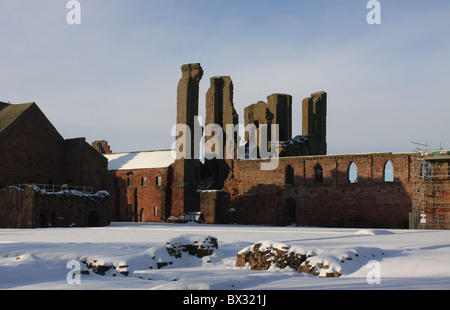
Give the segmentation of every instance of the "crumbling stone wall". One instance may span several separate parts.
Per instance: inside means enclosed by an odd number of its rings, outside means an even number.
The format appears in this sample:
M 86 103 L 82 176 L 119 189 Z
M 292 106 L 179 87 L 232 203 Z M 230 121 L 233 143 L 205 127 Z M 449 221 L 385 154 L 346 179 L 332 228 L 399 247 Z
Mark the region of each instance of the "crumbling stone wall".
M 261 148 L 259 134 L 257 130 L 259 129 L 261 125 L 266 125 L 269 131 L 273 122 L 273 114 L 268 107 L 266 103 L 262 101 L 258 101 L 257 103 L 247 106 L 244 110 L 244 123 L 246 128 L 251 128 L 247 125 L 254 125 L 254 129 L 257 133 L 252 133 L 248 131 L 245 132 L 245 140 L 248 143 L 253 143 L 248 141 L 253 138 L 250 136 L 253 134 L 256 141 L 252 141 L 254 142 L 258 148 Z M 268 143 L 272 136 L 268 134 Z
M 205 161 L 201 175 L 203 180 L 210 180 L 205 189 L 219 189 L 223 187 L 223 183 L 229 172 L 229 168 L 226 160 L 237 158 L 238 129 L 239 117 L 234 107 L 233 98 L 233 82 L 229 76 L 218 76 L 210 78 L 210 86 L 206 95 L 205 141 Z M 232 126 L 232 132 L 227 131 L 227 126 Z
M 373 153 L 369 154 L 290 157 L 280 158 L 278 169 L 265 171 L 260 169 L 261 160 L 238 160 L 234 162 L 233 177 L 226 180 L 224 188 L 224 196 L 235 210 L 234 222 L 243 224 L 254 223 L 276 225 L 285 225 L 290 212 L 295 212 L 296 225 L 305 226 L 375 227 L 396 228 L 406 228 L 412 205 L 412 178 L 410 168 L 411 154 Z M 394 168 L 394 182 L 384 182 L 384 169 L 387 161 L 391 161 Z M 358 170 L 357 182 L 353 183 L 349 182 L 349 167 L 351 163 L 356 163 Z M 287 183 L 286 174 L 288 167 L 292 168 L 294 176 L 293 181 Z M 316 177 L 316 170 L 318 163 L 322 168 L 322 177 L 319 183 Z
M 237 126 L 239 121 L 238 115 L 234 107 L 233 98 L 233 82 L 229 76 L 217 76 L 210 79 L 210 87 L 207 92 L 206 97 L 206 108 L 205 127 L 212 124 L 220 125 L 223 131 L 223 145 L 226 150 L 227 147 L 226 130 L 227 125 Z M 233 137 L 233 144 L 235 145 L 237 137 Z M 206 135 L 206 141 L 208 141 L 210 137 Z M 236 147 L 233 147 L 236 151 Z
M 34 207 L 35 191 L 31 188 L 27 188 L 23 190 L 20 190 L 16 187 L 7 187 L 0 190 L 0 228 L 31 228 L 36 227 L 36 223 L 34 221 Z
M 71 227 L 104 226 L 109 225 L 110 221 L 109 212 L 109 194 L 106 192 L 99 192 L 95 194 L 85 194 L 74 191 L 65 191 L 53 193 L 48 193 L 37 188 L 29 186 L 22 189 L 15 187 L 10 187 L 0 190 L 0 227 L 5 228 L 27 228 L 50 227 Z
M 105 140 L 98 140 L 91 143 L 92 147 L 100 153 L 103 154 L 112 154 L 112 151 L 107 141 Z

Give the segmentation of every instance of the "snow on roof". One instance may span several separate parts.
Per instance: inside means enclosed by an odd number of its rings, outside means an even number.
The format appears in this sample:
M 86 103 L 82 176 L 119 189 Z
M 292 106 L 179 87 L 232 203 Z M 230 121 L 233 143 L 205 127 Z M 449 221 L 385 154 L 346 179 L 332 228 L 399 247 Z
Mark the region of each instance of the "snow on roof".
M 175 162 L 175 155 L 172 150 L 163 150 L 159 151 L 149 151 L 133 152 L 123 153 L 103 154 L 108 160 L 108 170 L 125 170 L 142 169 L 159 168 L 163 168 L 168 167 Z

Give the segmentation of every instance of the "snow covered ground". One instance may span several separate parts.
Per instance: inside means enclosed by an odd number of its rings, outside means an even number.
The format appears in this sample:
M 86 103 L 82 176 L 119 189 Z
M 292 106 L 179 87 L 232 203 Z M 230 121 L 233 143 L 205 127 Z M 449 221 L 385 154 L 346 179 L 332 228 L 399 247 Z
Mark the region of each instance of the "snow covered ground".
M 143 223 L 112 223 L 109 227 L 93 228 L 0 229 L 0 289 L 56 290 L 112 290 L 116 289 L 161 290 L 322 290 L 415 290 L 450 290 L 450 231 L 435 231 L 356 229 L 251 226 L 231 225 Z M 284 244 L 299 250 L 312 253 L 332 268 L 339 269 L 342 275 L 338 278 L 323 278 L 297 272 L 292 269 L 271 268 L 265 272 L 235 266 L 237 253 L 242 250 L 260 241 L 264 244 Z M 160 268 L 149 268 L 155 259 L 167 259 L 165 248 L 167 241 L 193 238 L 200 236 L 215 236 L 218 241 L 218 246 L 213 255 L 201 258 L 184 256 L 178 260 L 172 257 L 173 264 Z M 128 277 L 112 270 L 102 276 L 91 272 L 77 277 L 72 275 L 76 261 L 101 262 L 128 266 Z M 84 264 L 80 262 L 81 270 L 87 270 Z M 354 259 L 342 259 L 349 256 Z

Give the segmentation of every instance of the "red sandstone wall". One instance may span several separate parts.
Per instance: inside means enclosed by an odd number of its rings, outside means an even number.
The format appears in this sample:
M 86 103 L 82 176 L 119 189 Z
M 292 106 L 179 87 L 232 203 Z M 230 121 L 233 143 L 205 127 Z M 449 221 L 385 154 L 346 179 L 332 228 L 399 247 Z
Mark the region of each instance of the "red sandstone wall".
M 110 203 L 111 217 L 113 221 L 161 222 L 165 220 L 168 216 L 166 207 L 170 204 L 170 186 L 171 182 L 169 168 L 156 168 L 154 169 L 141 169 L 137 170 L 129 171 L 122 170 L 116 171 L 110 171 L 108 174 L 108 188 L 111 196 Z M 157 185 L 156 180 L 159 175 L 161 178 L 161 185 Z M 145 176 L 147 179 L 147 185 L 143 185 L 142 180 Z M 128 178 L 131 178 L 131 184 L 128 183 Z
M 79 195 L 68 192 L 48 194 L 42 194 L 37 191 L 35 198 L 33 218 L 34 222 L 34 227 L 74 227 L 105 226 L 110 224 L 109 200 L 109 196 L 85 195 Z
M 21 190 L 15 187 L 8 187 L 0 191 L 0 228 L 26 228 L 49 227 L 68 227 L 105 226 L 110 224 L 108 196 L 93 195 L 91 196 L 71 194 L 67 192 L 61 193 L 48 194 L 37 192 L 32 187 L 27 187 Z
M 32 105 L 25 111 L 9 126 L 4 131 L 0 133 L 0 187 L 12 185 L 20 183 L 31 183 L 48 184 L 51 178 L 55 184 L 62 184 L 59 171 L 60 163 L 61 144 L 63 139 L 47 119 L 36 105 Z
M 63 142 L 63 148 L 61 154 L 61 173 L 63 180 L 63 184 L 67 184 L 77 186 L 93 187 L 94 193 L 101 190 L 106 190 L 106 184 L 108 160 L 101 154 L 85 141 L 85 138 L 78 138 L 76 139 L 68 139 Z
M 83 138 L 64 140 L 38 107 L 34 104 L 21 114 L 13 123 L 0 133 L 0 187 L 18 184 L 68 184 L 74 186 L 94 187 L 94 191 L 106 190 L 107 159 L 88 144 Z
M 297 157 L 280 158 L 278 169 L 266 171 L 260 169 L 261 160 L 241 160 L 235 161 L 233 171 L 234 179 L 228 179 L 224 191 L 228 194 L 230 202 L 236 209 L 236 222 L 244 224 L 251 223 L 283 225 L 288 224 L 286 220 L 289 212 L 286 205 L 288 198 L 295 200 L 297 225 L 308 226 L 344 226 L 389 227 L 396 228 L 407 227 L 408 215 L 412 208 L 411 191 L 410 154 L 372 153 L 374 154 L 364 154 L 325 156 Z M 389 159 L 392 163 L 394 168 L 394 182 L 384 182 L 384 166 Z M 348 179 L 349 166 L 353 161 L 358 167 L 358 179 L 356 183 L 350 183 Z M 294 171 L 294 185 L 285 185 L 285 169 L 290 164 Z M 323 183 L 314 183 L 314 169 L 318 163 L 323 167 Z
M 0 190 L 0 228 L 31 228 L 35 227 L 33 221 L 34 189 L 19 190 L 14 187 L 8 187 Z

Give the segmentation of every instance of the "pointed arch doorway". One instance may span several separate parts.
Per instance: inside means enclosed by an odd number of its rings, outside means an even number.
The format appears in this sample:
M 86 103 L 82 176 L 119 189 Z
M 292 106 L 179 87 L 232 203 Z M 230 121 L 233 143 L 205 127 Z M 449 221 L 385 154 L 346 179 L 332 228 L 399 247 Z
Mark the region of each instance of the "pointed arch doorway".
M 290 197 L 285 200 L 283 210 L 283 214 L 282 225 L 285 226 L 292 225 L 296 225 L 296 211 L 297 207 L 295 198 Z

